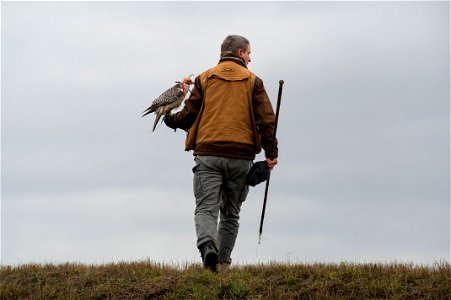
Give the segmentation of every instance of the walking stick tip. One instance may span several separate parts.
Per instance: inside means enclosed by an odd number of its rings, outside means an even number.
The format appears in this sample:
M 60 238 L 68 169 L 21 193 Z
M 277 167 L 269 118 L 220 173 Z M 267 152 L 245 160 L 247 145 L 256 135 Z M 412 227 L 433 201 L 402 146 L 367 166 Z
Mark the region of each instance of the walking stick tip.
M 279 80 L 279 84 L 282 84 L 280 85 L 284 84 L 284 80 Z

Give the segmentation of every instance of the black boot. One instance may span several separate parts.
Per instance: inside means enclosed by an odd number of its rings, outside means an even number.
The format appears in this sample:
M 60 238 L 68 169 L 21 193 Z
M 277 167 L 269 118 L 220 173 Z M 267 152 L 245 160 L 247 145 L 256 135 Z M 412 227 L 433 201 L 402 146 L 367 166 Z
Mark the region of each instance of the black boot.
M 207 242 L 198 247 L 200 251 L 204 267 L 204 268 L 208 269 L 214 272 L 218 272 L 217 271 L 218 256 L 217 251 L 212 242 Z

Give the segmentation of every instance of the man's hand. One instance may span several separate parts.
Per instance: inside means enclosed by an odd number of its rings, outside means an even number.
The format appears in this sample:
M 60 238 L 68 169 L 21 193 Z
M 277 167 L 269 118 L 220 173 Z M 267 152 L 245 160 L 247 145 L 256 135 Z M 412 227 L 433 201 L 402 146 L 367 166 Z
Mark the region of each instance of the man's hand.
M 271 170 L 273 169 L 276 164 L 277 166 L 278 160 L 277 162 L 277 158 L 276 158 L 272 160 L 270 158 L 266 158 L 266 161 L 269 168 Z
M 174 132 L 177 128 L 177 123 L 176 114 L 168 114 L 164 116 L 163 120 L 167 127 L 174 129 Z

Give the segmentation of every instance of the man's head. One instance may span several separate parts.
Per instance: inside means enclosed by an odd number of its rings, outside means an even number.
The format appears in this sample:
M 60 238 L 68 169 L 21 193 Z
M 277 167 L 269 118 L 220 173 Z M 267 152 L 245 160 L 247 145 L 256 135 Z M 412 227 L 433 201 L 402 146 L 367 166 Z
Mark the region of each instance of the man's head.
M 243 58 L 246 64 L 246 65 L 251 61 L 250 56 L 251 50 L 249 40 L 244 37 L 237 35 L 228 35 L 224 40 L 221 46 L 221 52 L 228 51 L 230 51 L 238 55 Z

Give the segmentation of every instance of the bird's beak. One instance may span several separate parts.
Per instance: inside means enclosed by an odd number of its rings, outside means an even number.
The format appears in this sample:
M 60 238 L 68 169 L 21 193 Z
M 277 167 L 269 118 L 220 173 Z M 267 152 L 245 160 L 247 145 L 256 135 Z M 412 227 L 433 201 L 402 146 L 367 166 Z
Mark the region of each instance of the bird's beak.
M 194 84 L 194 81 L 192 80 L 191 79 L 192 76 L 194 76 L 194 74 L 190 74 L 188 78 L 189 82 L 189 84 Z

